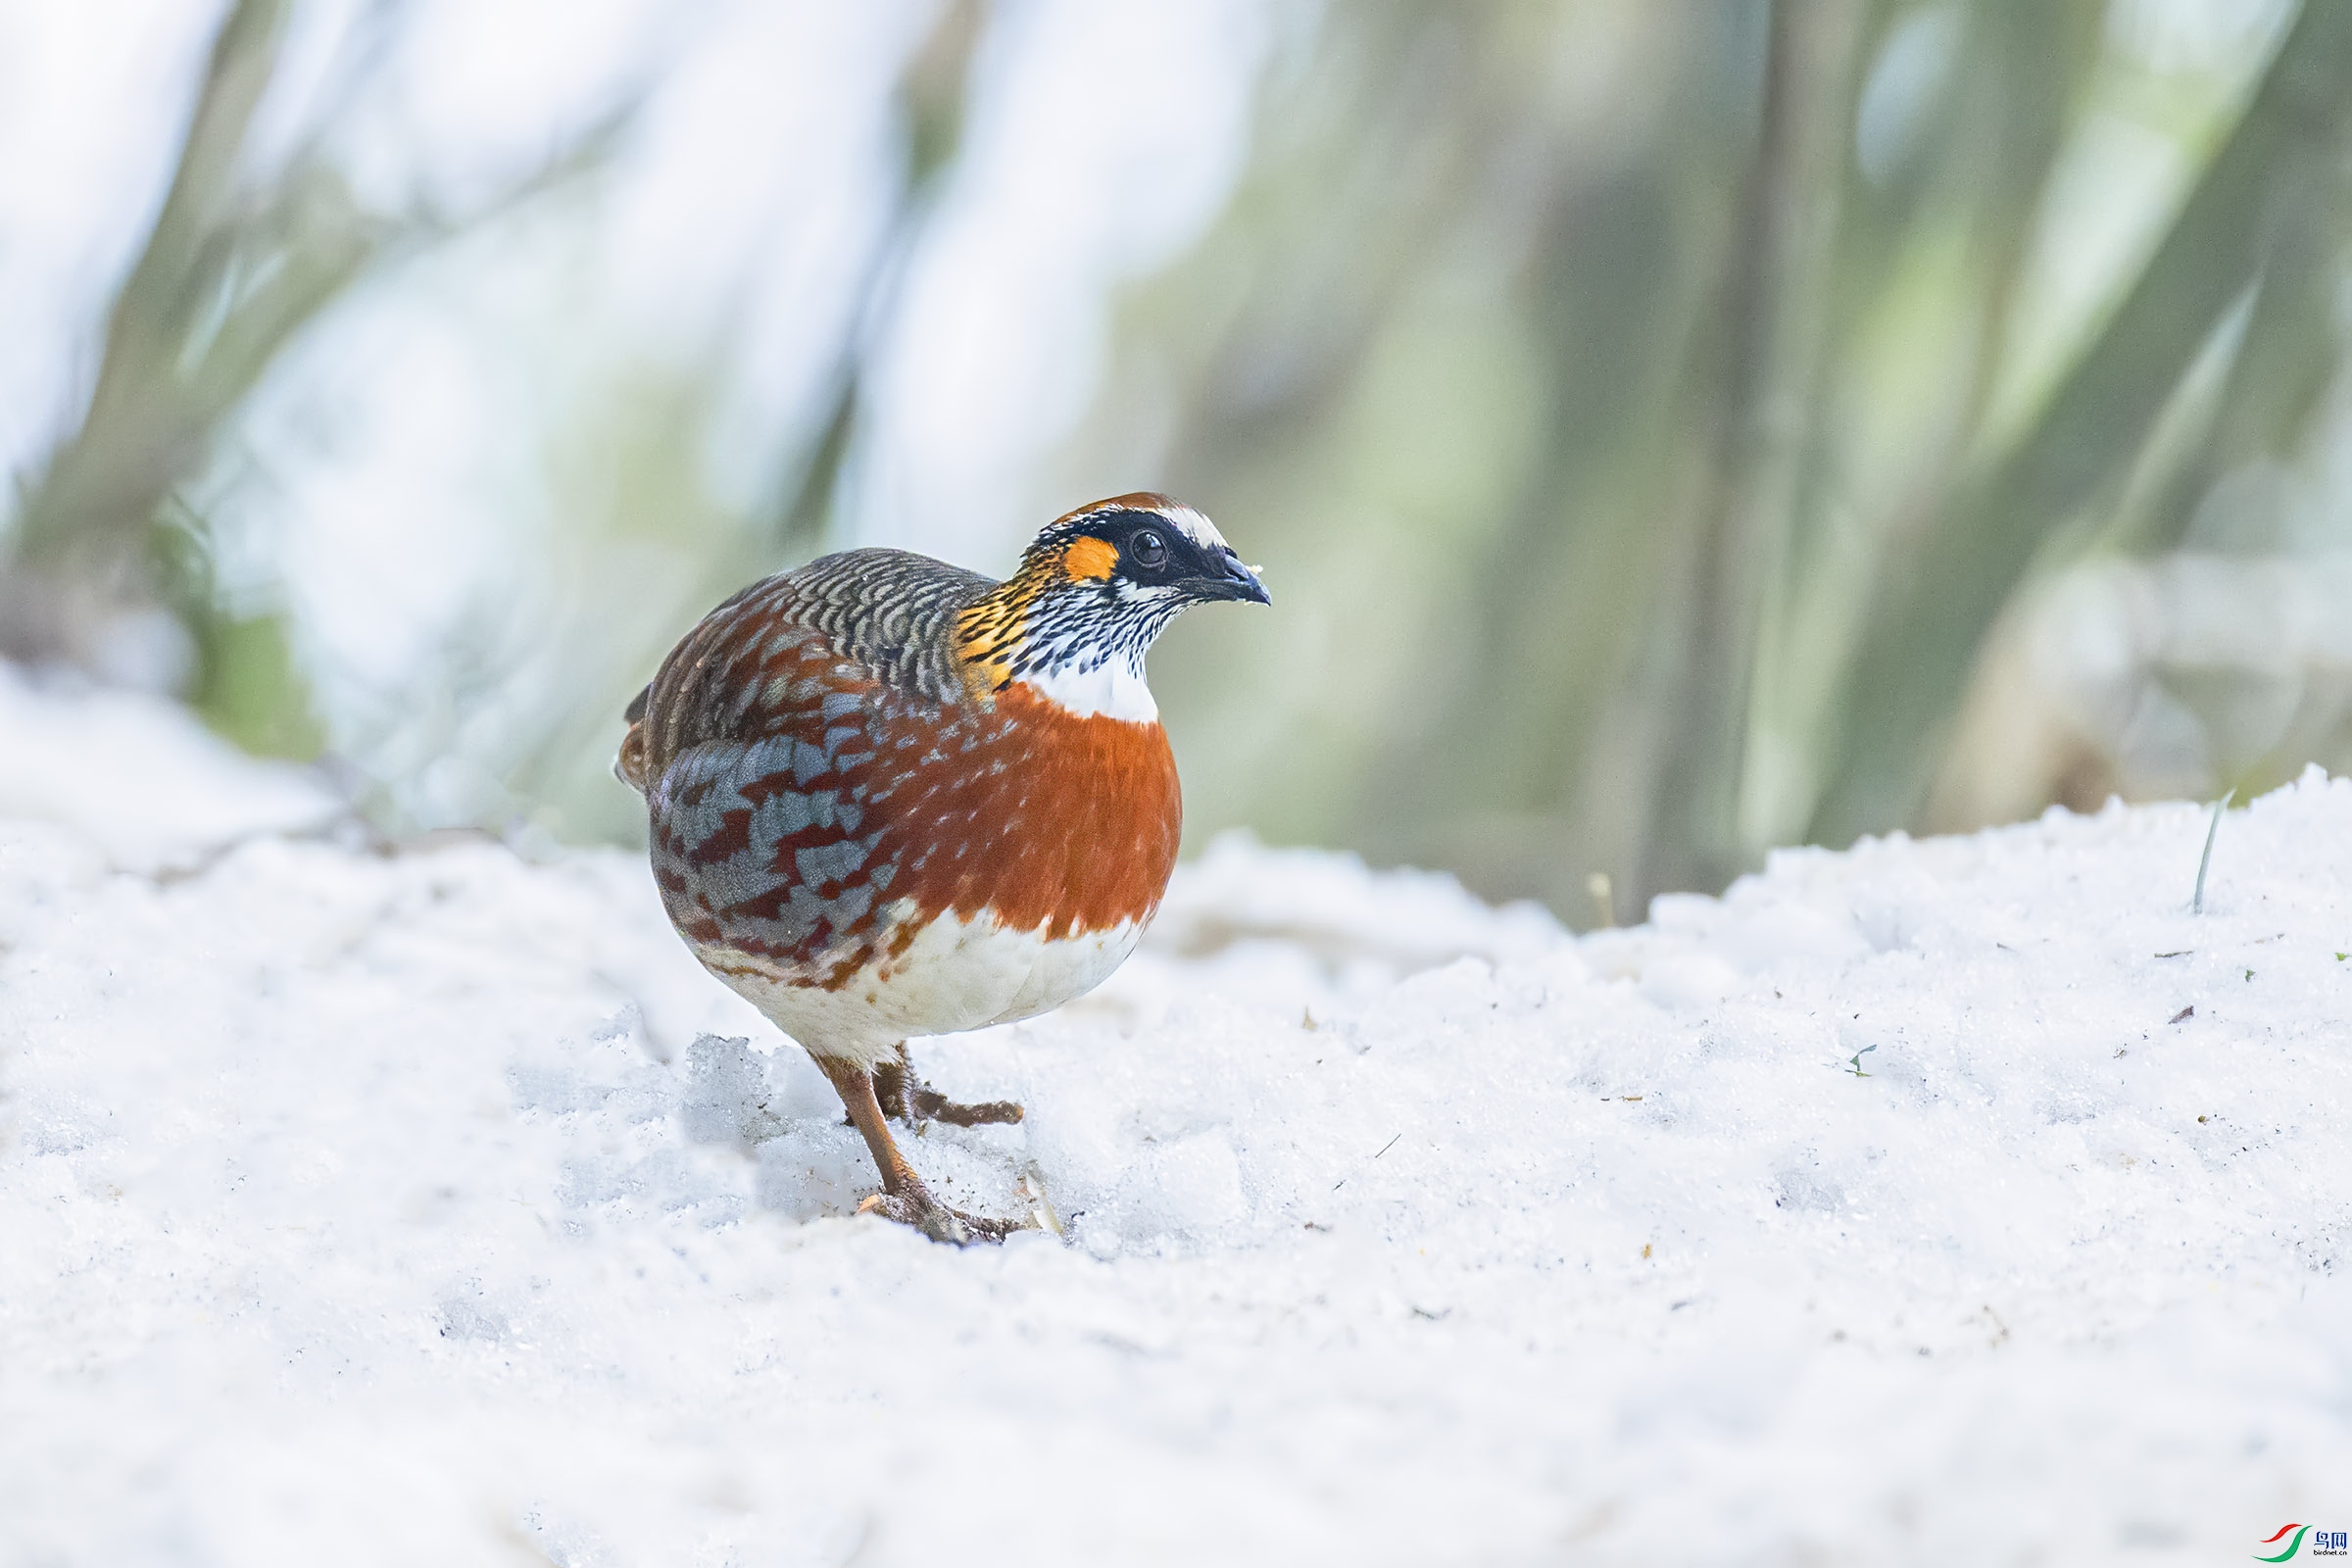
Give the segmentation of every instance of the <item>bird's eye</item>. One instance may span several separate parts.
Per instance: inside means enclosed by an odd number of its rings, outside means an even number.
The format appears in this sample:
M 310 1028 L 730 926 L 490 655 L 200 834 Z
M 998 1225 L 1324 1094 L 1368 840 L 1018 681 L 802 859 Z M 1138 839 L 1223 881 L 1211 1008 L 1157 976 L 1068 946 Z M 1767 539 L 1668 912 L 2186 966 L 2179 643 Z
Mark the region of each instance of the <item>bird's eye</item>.
M 1155 568 L 1165 564 L 1168 559 L 1168 551 L 1165 541 L 1157 532 L 1147 529 L 1133 534 L 1129 547 L 1129 554 L 1138 565 L 1149 568 Z

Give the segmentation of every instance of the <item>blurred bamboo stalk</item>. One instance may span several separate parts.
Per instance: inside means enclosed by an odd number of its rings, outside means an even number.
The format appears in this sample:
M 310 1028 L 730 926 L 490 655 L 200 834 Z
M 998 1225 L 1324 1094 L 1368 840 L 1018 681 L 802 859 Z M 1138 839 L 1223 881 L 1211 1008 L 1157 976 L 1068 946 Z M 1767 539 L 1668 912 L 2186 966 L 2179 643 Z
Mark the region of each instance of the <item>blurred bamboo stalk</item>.
M 1714 328 L 1702 342 L 1696 370 L 1701 406 L 1690 431 L 1700 450 L 1696 504 L 1665 699 L 1666 731 L 1655 755 L 1654 814 L 1646 832 L 1641 885 L 1650 889 L 1719 886 L 1749 864 L 1761 849 L 1742 834 L 1741 791 L 1748 772 L 1755 669 L 1767 646 L 1800 498 L 1801 466 L 1816 440 L 1814 421 L 1838 270 L 1838 232 L 1865 7 L 1857 0 L 1786 0 L 1772 9 L 1758 130 Z
M 834 373 L 830 407 L 777 505 L 771 562 L 796 564 L 821 553 L 833 536 L 841 489 L 855 455 L 868 380 L 868 361 L 896 312 L 908 259 L 934 207 L 939 184 L 960 152 L 971 68 L 991 11 L 985 0 L 951 0 L 901 75 L 898 94 L 906 122 L 904 156 L 884 238 L 865 270 Z
M 1904 824 L 1918 810 L 1985 636 L 2054 532 L 2075 519 L 2124 472 L 2217 324 L 2246 290 L 2264 283 L 2276 257 L 2289 257 L 2288 297 L 2307 307 L 2309 295 L 2292 287 L 2293 234 L 2318 213 L 2341 212 L 2347 125 L 2352 125 L 2352 6 L 2319 2 L 2303 7 L 2235 129 L 2203 173 L 2160 247 L 2032 426 L 1988 471 L 1962 486 L 1911 548 L 1899 550 L 1888 562 L 1848 679 L 1846 710 L 1825 792 L 1808 836 L 1828 844 Z M 2262 396 L 2261 388 L 2239 384 L 2240 399 Z

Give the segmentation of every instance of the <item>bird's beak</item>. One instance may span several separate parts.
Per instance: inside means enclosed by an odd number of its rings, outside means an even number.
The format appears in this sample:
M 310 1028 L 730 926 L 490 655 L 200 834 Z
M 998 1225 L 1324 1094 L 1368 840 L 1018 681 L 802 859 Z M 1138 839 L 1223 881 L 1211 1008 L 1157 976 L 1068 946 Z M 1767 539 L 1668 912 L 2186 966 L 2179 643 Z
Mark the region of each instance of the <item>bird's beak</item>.
M 1230 600 L 1271 605 L 1270 596 L 1253 570 L 1241 562 L 1233 551 L 1227 548 L 1213 564 L 1211 572 L 1184 579 L 1181 586 L 1194 598 L 1202 601 Z

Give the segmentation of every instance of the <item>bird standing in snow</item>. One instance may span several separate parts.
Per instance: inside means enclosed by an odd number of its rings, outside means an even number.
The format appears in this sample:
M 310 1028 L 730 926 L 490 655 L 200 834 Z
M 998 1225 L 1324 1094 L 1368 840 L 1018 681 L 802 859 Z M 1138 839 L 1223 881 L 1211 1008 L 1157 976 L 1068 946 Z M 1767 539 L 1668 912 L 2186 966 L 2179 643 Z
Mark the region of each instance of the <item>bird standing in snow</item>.
M 885 1116 L 970 1124 L 1019 1121 L 1017 1103 L 952 1104 L 911 1073 L 905 1041 L 1039 1015 L 1095 987 L 1130 955 L 1161 900 L 1177 855 L 1182 807 L 1174 761 L 1144 675 L 1147 649 L 1186 608 L 1215 599 L 1270 603 L 1264 588 L 1200 513 L 1152 493 L 1096 502 L 1046 526 L 1003 584 L 916 554 L 871 548 L 836 554 L 753 585 L 711 612 L 679 642 L 632 705 L 615 770 L 648 800 L 653 869 L 670 920 L 703 964 L 808 1051 L 838 1092 L 881 1171 L 884 1192 L 860 1204 L 946 1242 L 1002 1239 L 1011 1224 L 963 1214 L 937 1201 L 895 1146 Z

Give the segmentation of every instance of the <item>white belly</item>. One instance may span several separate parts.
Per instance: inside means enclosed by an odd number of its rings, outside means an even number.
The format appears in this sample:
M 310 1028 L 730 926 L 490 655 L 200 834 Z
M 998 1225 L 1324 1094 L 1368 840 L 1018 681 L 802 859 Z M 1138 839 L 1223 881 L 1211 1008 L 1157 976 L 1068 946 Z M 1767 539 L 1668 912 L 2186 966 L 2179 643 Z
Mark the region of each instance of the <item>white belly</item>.
M 1144 925 L 1129 920 L 1107 930 L 1050 941 L 1035 931 L 1007 930 L 986 915 L 968 922 L 949 912 L 930 922 L 899 957 L 861 970 L 836 992 L 791 983 L 734 952 L 697 950 L 705 964 L 811 1054 L 870 1066 L 909 1037 L 956 1033 L 1036 1016 L 1091 990 L 1119 966 L 1139 943 Z

